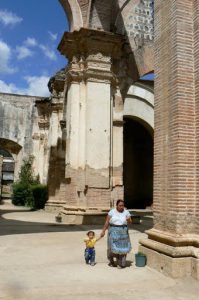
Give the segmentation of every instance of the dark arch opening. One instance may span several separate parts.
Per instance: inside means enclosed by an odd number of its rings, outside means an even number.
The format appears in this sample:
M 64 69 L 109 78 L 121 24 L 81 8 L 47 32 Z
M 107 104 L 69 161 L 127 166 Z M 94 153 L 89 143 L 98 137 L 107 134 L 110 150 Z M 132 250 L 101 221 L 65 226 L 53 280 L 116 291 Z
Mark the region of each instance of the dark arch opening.
M 11 153 L 6 150 L 0 148 L 0 155 L 4 157 L 5 158 L 13 158 L 11 154 Z
M 13 156 L 13 155 L 17 155 L 21 149 L 20 145 L 13 141 L 1 138 L 0 139 L 0 154 L 3 158 L 0 177 L 1 199 L 5 200 L 11 198 L 12 191 L 12 187 L 14 180 L 15 162 Z
M 124 161 L 123 170 L 124 192 L 125 206 L 130 209 L 144 209 L 152 206 L 153 200 L 153 137 L 150 133 L 148 129 L 136 119 L 128 118 L 124 118 Z

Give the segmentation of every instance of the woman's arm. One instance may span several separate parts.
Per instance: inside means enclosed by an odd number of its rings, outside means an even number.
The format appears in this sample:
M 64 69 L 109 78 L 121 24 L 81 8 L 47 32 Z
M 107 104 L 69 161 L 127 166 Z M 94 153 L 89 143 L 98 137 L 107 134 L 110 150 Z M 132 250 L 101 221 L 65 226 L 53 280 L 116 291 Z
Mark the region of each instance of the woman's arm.
M 111 218 L 109 215 L 107 215 L 105 223 L 102 231 L 100 236 L 103 237 L 104 237 L 105 233 L 108 228 L 109 224 L 109 222 Z
M 131 216 L 127 218 L 127 222 L 128 224 L 132 224 L 132 217 Z

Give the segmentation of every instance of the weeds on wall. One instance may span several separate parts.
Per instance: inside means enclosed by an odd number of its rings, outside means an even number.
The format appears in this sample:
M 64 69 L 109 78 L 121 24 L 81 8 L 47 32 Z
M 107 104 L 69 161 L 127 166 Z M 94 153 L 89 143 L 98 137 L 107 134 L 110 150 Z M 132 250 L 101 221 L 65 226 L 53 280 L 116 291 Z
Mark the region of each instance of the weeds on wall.
M 47 186 L 40 183 L 40 180 L 39 175 L 35 176 L 34 177 L 33 166 L 33 159 L 34 158 L 30 157 L 28 159 L 24 159 L 19 174 L 19 180 L 15 183 L 13 185 L 12 203 L 17 206 L 24 206 L 29 207 L 33 209 L 43 209 L 48 198 L 48 193 Z

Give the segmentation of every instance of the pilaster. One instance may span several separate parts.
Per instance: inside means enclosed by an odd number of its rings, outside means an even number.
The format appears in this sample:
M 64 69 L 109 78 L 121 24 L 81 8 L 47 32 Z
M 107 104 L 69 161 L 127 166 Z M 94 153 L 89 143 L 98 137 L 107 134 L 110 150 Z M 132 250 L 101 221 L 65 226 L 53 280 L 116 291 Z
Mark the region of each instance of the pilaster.
M 112 177 L 112 135 L 113 113 L 113 101 L 112 86 L 117 81 L 112 67 L 114 60 L 121 58 L 123 40 L 120 36 L 95 30 L 82 29 L 71 33 L 65 33 L 58 48 L 62 54 L 66 56 L 69 60 L 69 65 L 67 71 L 67 82 L 68 88 L 66 106 L 66 128 L 67 134 L 66 151 L 66 171 L 65 175 L 68 181 L 67 203 L 71 205 L 87 207 L 110 207 L 111 203 Z

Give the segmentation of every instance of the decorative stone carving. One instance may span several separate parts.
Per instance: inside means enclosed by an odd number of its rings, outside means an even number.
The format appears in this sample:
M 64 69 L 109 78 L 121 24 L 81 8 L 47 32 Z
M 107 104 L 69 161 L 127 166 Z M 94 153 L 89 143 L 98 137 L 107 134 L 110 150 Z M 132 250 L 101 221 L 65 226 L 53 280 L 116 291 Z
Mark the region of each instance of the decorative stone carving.
M 120 59 L 122 52 L 123 39 L 121 36 L 110 33 L 107 33 L 99 31 L 82 28 L 80 31 L 71 33 L 65 33 L 58 47 L 59 51 L 64 55 L 69 58 L 70 62 L 69 67 L 67 71 L 67 76 L 68 82 L 75 81 L 79 81 L 86 80 L 98 82 L 109 82 L 113 80 L 114 76 L 112 70 L 112 65 L 113 59 Z
M 39 128 L 44 130 L 48 130 L 49 128 L 50 122 L 49 124 L 50 108 L 50 98 L 47 98 L 43 99 L 36 101 L 36 105 L 38 110 L 38 124 Z
M 51 77 L 48 83 L 48 86 L 49 90 L 53 96 L 54 97 L 60 97 L 64 89 L 64 87 L 66 79 L 66 75 L 65 68 L 62 68 L 61 70 L 57 72 L 54 76 Z
M 61 120 L 60 123 L 61 128 L 62 130 L 66 128 L 66 121 L 65 120 Z

